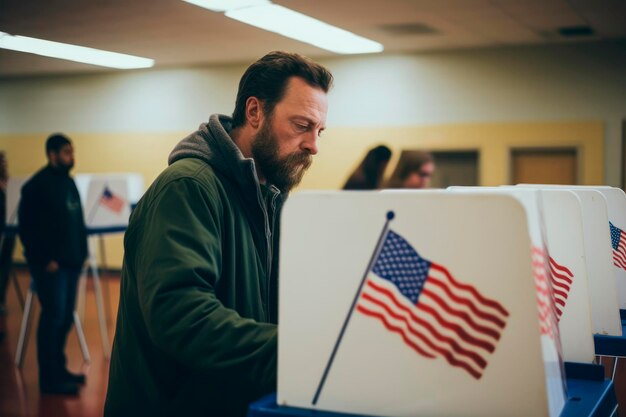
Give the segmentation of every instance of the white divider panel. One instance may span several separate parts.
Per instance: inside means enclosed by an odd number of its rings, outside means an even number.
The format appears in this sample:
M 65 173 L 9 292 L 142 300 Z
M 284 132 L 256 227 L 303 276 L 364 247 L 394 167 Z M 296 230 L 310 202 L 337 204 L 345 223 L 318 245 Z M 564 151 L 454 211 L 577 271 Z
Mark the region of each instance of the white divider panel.
M 18 209 L 21 196 L 21 188 L 30 177 L 10 177 L 7 184 L 6 197 L 6 226 L 14 226 L 14 227 L 18 225 Z
M 565 376 L 562 361 L 562 351 L 556 311 L 550 280 L 546 233 L 544 221 L 540 206 L 538 190 L 524 189 L 513 187 L 448 187 L 447 192 L 479 194 L 487 195 L 492 194 L 504 194 L 512 196 L 522 204 L 526 211 L 528 231 L 531 239 L 532 249 L 532 256 L 528 259 L 532 264 L 534 273 L 527 277 L 535 283 L 537 288 L 537 305 L 539 312 L 539 321 L 541 325 L 541 338 L 546 374 L 546 381 L 548 389 L 551 411 L 561 410 L 565 402 L 565 394 L 563 389 Z
M 559 324 L 564 360 L 574 362 L 592 362 L 595 355 L 592 333 L 591 317 L 583 232 L 583 227 L 580 198 L 571 190 L 551 189 L 540 190 L 540 200 L 543 211 L 550 259 L 550 267 L 555 283 L 554 291 L 557 302 L 556 306 L 559 317 Z
M 84 210 L 85 216 L 85 222 L 88 228 L 101 228 L 127 226 L 129 219 L 131 208 L 129 197 L 128 182 L 123 178 L 117 178 L 113 179 L 105 178 L 94 178 L 92 177 L 89 182 Z
M 600 191 L 610 187 L 569 186 L 520 184 L 515 188 L 568 189 L 575 193 L 580 199 L 582 211 L 584 241 L 592 318 L 592 326 L 594 333 L 615 336 L 622 336 L 622 331 L 617 290 L 613 261 L 609 223 L 606 199 Z
M 143 178 L 140 174 L 132 173 L 109 173 L 105 174 L 80 174 L 74 177 L 82 199 L 86 225 L 90 228 L 127 227 L 132 205 L 137 203 L 143 192 Z
M 544 363 L 535 289 L 530 262 L 531 248 L 525 209 L 516 199 L 506 195 L 471 195 L 437 192 L 387 193 L 365 192 L 301 193 L 291 197 L 283 211 L 280 265 L 280 322 L 278 362 L 278 404 L 298 407 L 393 417 L 422 415 L 435 416 L 558 416 L 562 407 L 563 387 L 560 391 L 560 406 L 546 386 L 546 374 L 550 373 Z M 447 280 L 442 267 L 462 285 L 471 287 L 493 306 L 496 301 L 507 314 L 495 313 L 499 319 L 473 318 L 475 327 L 452 313 L 433 306 L 434 294 L 449 297 L 432 286 Z M 417 289 L 401 279 L 387 278 L 405 269 L 429 276 Z M 437 315 L 456 326 L 445 328 L 438 324 Z M 384 233 L 387 215 L 391 210 L 395 216 Z M 350 311 L 351 315 L 339 344 L 338 337 Z M 417 265 L 413 260 L 418 255 L 430 263 Z M 327 367 L 335 345 L 336 353 L 331 367 Z M 456 302 L 451 302 L 458 311 L 468 308 Z M 409 300 L 412 292 L 419 291 L 417 300 Z M 435 332 L 448 336 L 436 340 Z M 319 388 L 327 368 L 325 383 Z
M 610 187 L 598 187 L 597 190 L 605 197 L 607 204 L 607 210 L 610 223 L 610 229 L 613 263 L 613 269 L 616 281 L 616 285 L 618 292 L 618 301 L 620 309 L 626 309 L 626 195 L 622 189 Z

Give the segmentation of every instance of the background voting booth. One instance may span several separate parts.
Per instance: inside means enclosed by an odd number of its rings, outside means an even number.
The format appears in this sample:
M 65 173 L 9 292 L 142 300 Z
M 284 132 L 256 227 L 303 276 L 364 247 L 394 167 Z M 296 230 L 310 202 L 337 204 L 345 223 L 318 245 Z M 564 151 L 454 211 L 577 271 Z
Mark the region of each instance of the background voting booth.
M 583 193 L 587 191 L 594 191 L 603 195 L 609 223 L 609 228 L 613 269 L 615 277 L 619 306 L 622 310 L 626 309 L 626 236 L 622 239 L 622 234 L 626 229 L 626 195 L 622 189 L 606 186 L 578 186 L 530 185 L 523 184 L 519 186 L 528 187 L 540 187 L 544 189 L 550 188 L 569 189 L 577 193 Z
M 532 247 L 541 243 L 540 231 L 529 229 L 529 214 L 521 201 L 509 195 L 433 192 L 299 194 L 291 198 L 284 208 L 280 263 L 280 318 L 277 401 L 279 405 L 337 412 L 395 417 L 420 415 L 435 416 L 558 416 L 565 402 L 564 382 L 558 352 L 558 334 L 551 297 L 536 294 L 536 281 L 545 290 L 550 288 L 532 264 Z M 312 254 L 324 262 L 310 262 Z M 359 207 L 359 216 L 354 216 L 354 207 Z
M 608 216 L 610 224 L 609 225 L 611 237 L 611 246 L 613 262 L 613 270 L 615 275 L 620 309 L 626 310 L 626 234 L 623 232 L 626 231 L 626 195 L 622 189 L 610 187 L 599 187 L 595 189 L 602 194 L 606 198 Z
M 101 266 L 106 265 L 103 237 L 108 234 L 123 233 L 127 228 L 131 211 L 142 196 L 144 187 L 143 178 L 140 174 L 130 173 L 117 174 L 78 174 L 75 179 L 83 205 L 85 220 L 89 236 L 89 252 L 88 267 L 93 278 L 103 350 L 106 358 L 110 357 L 110 344 L 108 336 L 106 312 L 104 306 L 96 255 L 99 243 Z M 86 281 L 84 273 L 79 286 L 78 310 L 83 316 L 85 299 Z
M 571 190 L 579 197 L 581 204 L 586 259 L 589 283 L 590 299 L 592 311 L 592 321 L 594 333 L 614 336 L 618 336 L 622 334 L 615 269 L 613 265 L 613 251 L 611 247 L 611 238 L 607 202 L 597 187 L 540 185 L 519 185 L 520 188 L 563 189 Z
M 549 190 L 542 192 L 537 189 L 510 187 L 451 187 L 452 192 L 502 193 L 512 195 L 523 203 L 527 211 L 531 236 L 539 235 L 539 240 L 533 245 L 541 245 L 544 249 L 554 299 L 563 357 L 564 361 L 591 363 L 595 358 L 592 333 L 591 316 L 585 258 L 583 231 L 580 201 L 573 192 L 565 190 Z M 600 324 L 605 323 L 599 319 Z
M 85 298 L 87 268 L 89 268 L 93 279 L 101 336 L 105 354 L 108 359 L 110 353 L 110 349 L 103 298 L 96 257 L 97 243 L 95 239 L 107 234 L 124 232 L 127 228 L 131 209 L 139 200 L 143 192 L 143 179 L 140 174 L 130 173 L 116 174 L 79 174 L 74 177 L 80 196 L 89 238 L 88 265 L 83 272 L 79 287 L 78 310 L 82 311 L 84 306 Z M 32 322 L 31 316 L 33 296 L 32 283 L 24 305 L 24 314 L 19 336 L 15 362 L 18 367 L 22 367 L 25 349 Z M 21 188 L 28 178 L 11 178 L 7 188 L 7 223 L 15 232 L 18 223 L 17 214 Z M 86 361 L 90 360 L 89 353 L 78 313 L 74 312 L 74 321 L 83 356 Z M 100 247 L 102 260 L 105 260 L 104 247 L 101 243 Z
M 596 260 L 597 271 L 593 276 L 602 278 L 611 277 L 611 271 L 618 304 L 623 317 L 625 312 L 626 265 L 624 261 L 626 257 L 626 236 L 622 230 L 626 225 L 626 194 L 620 189 L 604 186 L 586 186 L 520 185 L 524 187 L 541 187 L 545 189 L 569 189 L 578 194 L 584 202 L 586 201 L 589 207 L 587 211 L 588 216 L 592 218 L 587 223 L 587 228 L 593 229 L 588 232 L 596 240 L 587 245 L 591 254 L 592 260 Z M 599 301 L 611 303 L 611 330 L 606 332 L 595 332 L 594 341 L 596 355 L 614 357 L 612 373 L 612 379 L 617 369 L 618 359 L 626 357 L 626 329 L 613 305 L 613 296 L 607 299 L 605 294 L 605 299 Z M 590 214 L 595 207 L 596 213 Z M 604 242 L 609 239 L 608 247 Z M 595 293 L 596 297 L 603 295 Z M 616 387 L 621 390 L 626 387 Z M 592 270 L 588 272 L 592 277 Z M 592 303 L 594 294 L 592 291 Z

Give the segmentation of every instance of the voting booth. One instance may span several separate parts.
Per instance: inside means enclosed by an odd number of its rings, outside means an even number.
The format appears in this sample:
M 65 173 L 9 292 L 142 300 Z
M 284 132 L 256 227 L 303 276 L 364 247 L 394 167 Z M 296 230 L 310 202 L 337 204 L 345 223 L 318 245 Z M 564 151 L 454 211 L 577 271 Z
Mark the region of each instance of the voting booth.
M 545 257 L 549 266 L 547 273 L 550 280 L 558 324 L 563 357 L 564 361 L 591 363 L 594 359 L 594 353 L 589 296 L 580 199 L 572 192 L 565 190 L 543 190 L 529 188 L 521 189 L 517 187 L 450 187 L 452 191 L 496 193 L 507 193 L 521 200 L 529 214 L 529 224 L 532 236 L 540 233 L 540 240 L 535 245 L 543 245 L 546 251 Z
M 75 181 L 80 194 L 84 212 L 86 225 L 91 234 L 102 234 L 123 231 L 127 228 L 132 207 L 137 204 L 143 193 L 144 187 L 143 178 L 140 174 L 132 173 L 112 173 L 108 174 L 79 174 L 75 176 Z
M 626 196 L 621 189 L 605 186 L 582 186 L 528 185 L 524 184 L 519 187 L 541 187 L 545 190 L 562 189 L 568 189 L 580 196 L 583 206 L 583 220 L 585 224 L 585 234 L 590 237 L 586 244 L 587 259 L 590 259 L 589 268 L 594 328 L 597 315 L 595 304 L 605 310 L 602 320 L 609 320 L 610 329 L 603 331 L 596 331 L 594 337 L 594 344 L 595 352 L 601 361 L 603 356 L 614 357 L 611 377 L 614 378 L 617 369 L 618 359 L 626 357 L 626 326 L 620 320 L 620 313 L 617 308 L 623 308 L 624 272 L 624 265 L 626 242 L 622 228 L 626 221 Z
M 523 184 L 516 186 L 520 188 L 567 189 L 576 194 L 580 198 L 585 250 L 585 256 L 589 286 L 590 304 L 592 312 L 592 326 L 595 334 L 613 336 L 622 336 L 622 330 L 619 307 L 616 277 L 613 254 L 607 204 L 607 200 L 599 190 L 606 187 L 569 186 L 547 185 L 529 185 Z
M 563 357 L 565 361 L 590 363 L 594 360 L 595 354 L 593 344 L 590 301 L 583 232 L 583 226 L 580 200 L 576 194 L 567 190 L 552 190 L 548 189 L 539 191 L 540 203 L 545 223 L 548 250 L 550 257 L 550 271 L 553 277 L 553 287 L 559 322 L 559 326 L 563 351 Z
M 565 185 L 561 186 L 549 185 L 542 185 L 538 186 L 534 185 L 521 184 L 517 186 L 528 187 L 533 187 L 569 189 L 574 192 L 595 191 L 603 195 L 606 206 L 608 219 L 613 267 L 618 295 L 619 309 L 626 309 L 626 205 L 626 193 L 621 189 L 608 186 L 577 186 Z
M 611 187 L 599 187 L 595 189 L 604 196 L 607 204 L 607 211 L 609 219 L 609 224 L 613 265 L 613 269 L 615 276 L 618 293 L 618 300 L 620 309 L 626 310 L 626 195 L 622 189 Z
M 508 195 L 417 191 L 411 192 L 385 192 L 301 193 L 290 198 L 283 210 L 280 265 L 280 326 L 278 349 L 278 405 L 304 409 L 381 416 L 559 416 L 565 402 L 564 382 L 559 355 L 558 331 L 542 247 L 540 230 L 528 227 L 539 210 L 531 213 L 518 198 Z

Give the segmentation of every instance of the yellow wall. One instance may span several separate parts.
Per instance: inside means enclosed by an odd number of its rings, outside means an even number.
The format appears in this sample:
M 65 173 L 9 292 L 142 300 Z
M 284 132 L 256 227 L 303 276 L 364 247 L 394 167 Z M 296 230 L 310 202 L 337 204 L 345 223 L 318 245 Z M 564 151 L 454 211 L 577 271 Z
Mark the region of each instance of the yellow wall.
M 340 188 L 350 172 L 357 166 L 367 149 L 381 143 L 388 145 L 394 151 L 394 156 L 387 170 L 387 175 L 391 173 L 402 149 L 457 150 L 479 150 L 479 181 L 481 185 L 490 186 L 502 185 L 510 183 L 510 157 L 511 149 L 527 147 L 577 147 L 580 167 L 580 183 L 590 185 L 604 183 L 603 126 L 601 122 L 555 122 L 553 123 L 517 123 L 440 125 L 388 128 L 343 128 L 331 129 L 324 135 L 320 144 L 320 154 L 304 179 L 301 188 L 314 189 Z
M 74 142 L 76 162 L 74 173 L 137 172 L 143 175 L 147 187 L 167 165 L 167 158 L 174 145 L 188 133 L 152 134 L 74 134 L 66 132 Z M 0 135 L 0 149 L 6 151 L 10 176 L 29 176 L 45 165 L 45 142 L 47 134 L 30 134 L 28 135 Z M 104 239 L 107 267 L 121 268 L 123 255 L 123 235 L 117 234 L 108 236 Z M 18 243 L 15 255 L 16 261 L 23 261 L 22 250 Z
M 604 184 L 604 161 L 603 124 L 598 121 L 584 122 L 459 124 L 449 125 L 413 126 L 388 128 L 330 128 L 323 136 L 320 143 L 320 151 L 310 171 L 305 177 L 300 189 L 337 189 L 342 186 L 351 170 L 355 167 L 370 147 L 383 143 L 392 148 L 395 158 L 387 169 L 390 174 L 401 149 L 459 150 L 479 150 L 479 180 L 481 185 L 498 185 L 510 183 L 510 152 L 512 148 L 533 147 L 575 147 L 579 150 L 580 184 Z M 66 132 L 74 141 L 77 161 L 74 173 L 137 172 L 143 175 L 147 187 L 166 166 L 168 155 L 175 144 L 189 132 L 150 134 L 91 134 Z M 11 175 L 17 176 L 30 175 L 45 164 L 44 147 L 46 134 L 10 135 L 0 135 L 0 148 L 6 151 Z M 107 266 L 117 268 L 121 266 L 123 256 L 122 235 L 105 238 Z M 20 249 L 17 258 L 22 258 Z

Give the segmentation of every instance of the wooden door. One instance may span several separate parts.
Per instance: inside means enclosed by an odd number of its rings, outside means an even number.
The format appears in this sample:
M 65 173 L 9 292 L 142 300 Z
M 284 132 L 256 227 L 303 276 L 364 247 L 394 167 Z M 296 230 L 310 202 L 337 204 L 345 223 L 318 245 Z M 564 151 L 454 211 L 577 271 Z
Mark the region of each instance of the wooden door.
M 578 184 L 578 171 L 577 152 L 575 148 L 564 148 L 562 149 L 548 149 L 514 150 L 512 153 L 512 184 L 524 183 L 531 184 Z

